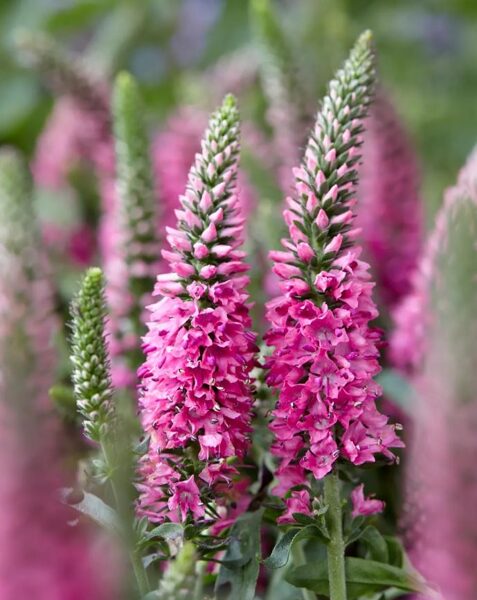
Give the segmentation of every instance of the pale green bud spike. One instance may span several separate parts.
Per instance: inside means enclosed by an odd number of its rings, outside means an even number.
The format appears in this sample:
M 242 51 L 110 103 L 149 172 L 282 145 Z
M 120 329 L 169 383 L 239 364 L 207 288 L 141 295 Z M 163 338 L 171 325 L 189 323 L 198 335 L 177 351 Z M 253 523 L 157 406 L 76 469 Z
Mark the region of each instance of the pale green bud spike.
M 117 180 L 119 195 L 121 204 L 125 244 L 126 261 L 130 264 L 140 260 L 149 263 L 157 261 L 158 255 L 156 239 L 156 229 L 157 225 L 152 167 L 149 150 L 149 145 L 144 118 L 144 110 L 137 85 L 133 78 L 128 73 L 120 73 L 116 79 L 113 98 L 113 106 Z
M 54 312 L 54 296 L 48 277 L 48 265 L 42 248 L 37 221 L 33 210 L 32 189 L 32 179 L 26 162 L 18 152 L 10 148 L 1 148 L 0 153 L 0 293 L 2 300 L 0 304 L 0 398 L 7 399 L 24 423 L 34 421 L 47 416 L 45 410 L 48 390 L 54 382 L 56 362 L 56 353 L 53 341 L 59 327 Z
M 1 148 L 0 153 L 0 243 L 9 251 L 19 254 L 24 252 L 26 248 L 30 248 L 37 239 L 36 220 L 33 214 L 32 193 L 32 179 L 26 162 L 18 152 L 11 148 Z
M 119 213 L 122 236 L 122 253 L 128 269 L 128 288 L 134 299 L 124 323 L 125 328 L 140 337 L 144 332 L 144 325 L 142 315 L 146 298 L 152 293 L 157 272 L 157 263 L 160 256 L 160 246 L 157 234 L 158 224 L 152 165 L 149 150 L 149 143 L 144 116 L 144 109 L 136 81 L 127 73 L 121 73 L 117 76 L 114 88 L 112 104 L 115 142 L 117 187 L 120 207 Z M 125 352 L 125 356 L 130 368 L 134 370 L 139 366 L 142 356 L 139 347 Z
M 71 361 L 73 365 L 72 377 L 74 385 L 74 391 L 78 410 L 83 418 L 83 425 L 86 436 L 93 441 L 100 443 L 112 428 L 112 420 L 114 416 L 114 407 L 112 399 L 112 390 L 110 370 L 110 362 L 105 335 L 105 321 L 107 313 L 104 289 L 105 285 L 103 273 L 99 268 L 90 268 L 86 273 L 80 289 L 71 307 L 72 321 L 72 348 Z
M 157 600 L 186 600 L 192 597 L 196 582 L 196 578 L 194 572 L 197 558 L 195 548 L 192 542 L 189 541 L 184 543 L 176 558 L 170 561 L 169 565 L 160 582 L 158 591 L 156 596 Z
M 431 283 L 431 302 L 430 311 L 433 315 L 429 347 L 431 362 L 433 353 L 444 359 L 439 371 L 454 392 L 455 400 L 462 403 L 475 402 L 475 366 L 477 362 L 477 351 L 475 342 L 477 335 L 477 322 L 475 315 L 477 300 L 477 198 L 472 199 L 467 195 L 469 190 L 455 188 L 447 194 L 455 196 L 446 206 L 447 220 L 435 261 L 435 270 Z

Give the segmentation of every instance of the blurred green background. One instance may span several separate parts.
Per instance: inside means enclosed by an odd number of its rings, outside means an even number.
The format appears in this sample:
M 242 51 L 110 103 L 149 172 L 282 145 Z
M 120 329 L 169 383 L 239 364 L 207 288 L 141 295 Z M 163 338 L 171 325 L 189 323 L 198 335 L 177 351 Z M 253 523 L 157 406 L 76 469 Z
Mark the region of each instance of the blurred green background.
M 425 196 L 430 217 L 441 201 L 443 189 L 454 181 L 457 172 L 477 139 L 477 1 L 469 0 L 276 0 L 275 4 L 295 50 L 303 74 L 318 103 L 327 80 L 343 59 L 356 35 L 367 27 L 375 32 L 382 81 L 392 93 L 397 107 L 415 142 L 423 170 Z M 12 36 L 18 28 L 45 31 L 67 47 L 88 57 L 99 71 L 112 74 L 123 67 L 133 72 L 141 84 L 152 119 L 160 124 L 173 107 L 202 93 L 201 75 L 218 60 L 230 52 L 246 48 L 251 41 L 247 0 L 0 0 L 0 143 L 11 143 L 30 153 L 52 106 L 52 97 L 37 75 L 21 67 L 12 48 Z M 255 99 L 244 107 L 244 112 L 260 105 L 262 93 L 257 86 Z

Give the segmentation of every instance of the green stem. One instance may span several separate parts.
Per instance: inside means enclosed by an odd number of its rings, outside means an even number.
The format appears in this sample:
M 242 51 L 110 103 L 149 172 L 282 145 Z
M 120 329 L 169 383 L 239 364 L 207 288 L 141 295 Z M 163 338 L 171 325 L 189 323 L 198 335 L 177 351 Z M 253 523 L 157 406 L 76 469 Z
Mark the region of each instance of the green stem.
M 124 495 L 120 493 L 121 484 L 118 485 L 116 471 L 116 462 L 112 457 L 113 453 L 110 443 L 106 440 L 101 440 L 101 448 L 110 476 L 110 482 L 116 508 L 123 524 L 126 543 L 130 561 L 136 582 L 137 589 L 141 597 L 145 596 L 150 590 L 149 580 L 141 558 L 137 553 L 135 549 L 135 536 L 131 511 L 128 500 L 124 501 Z
M 300 566 L 306 564 L 306 558 L 302 543 L 296 543 L 292 548 L 292 553 L 294 562 L 296 566 Z M 313 591 L 309 590 L 305 588 L 301 588 L 301 592 L 304 600 L 316 600 L 316 596 Z
M 328 507 L 327 518 L 330 535 L 330 541 L 328 545 L 328 570 L 330 594 L 330 600 L 347 600 L 345 568 L 344 552 L 345 548 L 343 537 L 342 524 L 342 509 L 340 495 L 340 482 L 337 473 L 332 473 L 324 479 L 324 492 L 325 502 Z
M 204 576 L 207 564 L 205 561 L 197 561 L 196 566 L 196 577 L 197 577 L 193 592 L 193 600 L 203 600 L 203 590 Z

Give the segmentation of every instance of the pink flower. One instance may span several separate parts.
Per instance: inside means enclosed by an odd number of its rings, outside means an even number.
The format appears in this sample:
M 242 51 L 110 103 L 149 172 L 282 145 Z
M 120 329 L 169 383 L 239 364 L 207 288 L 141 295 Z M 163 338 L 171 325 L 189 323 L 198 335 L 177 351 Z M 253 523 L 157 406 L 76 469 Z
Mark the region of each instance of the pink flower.
M 390 359 L 394 366 L 407 373 L 413 374 L 419 371 L 427 348 L 428 338 L 427 334 L 432 324 L 432 312 L 430 308 L 430 297 L 432 289 L 432 282 L 436 275 L 436 265 L 439 253 L 446 247 L 448 233 L 455 215 L 458 211 L 462 198 L 466 197 L 477 202 L 477 150 L 474 150 L 459 174 L 457 185 L 446 192 L 443 204 L 436 217 L 434 228 L 429 236 L 418 266 L 411 279 L 412 287 L 411 291 L 393 311 L 395 327 L 390 340 Z
M 305 490 L 299 491 L 292 491 L 290 497 L 285 499 L 286 510 L 277 520 L 277 524 L 289 524 L 295 522 L 294 514 L 298 513 L 307 515 L 311 515 L 310 504 L 310 497 L 309 492 Z
M 196 156 L 178 215 L 177 228 L 168 228 L 171 250 L 165 254 L 173 271 L 158 277 L 155 292 L 159 299 L 150 308 L 149 330 L 144 339 L 145 362 L 138 372 L 141 382 L 140 410 L 143 428 L 149 436 L 149 453 L 142 463 L 141 512 L 154 521 L 174 518 L 170 508 L 179 506 L 178 484 L 193 481 L 198 490 L 198 501 L 206 494 L 208 498 L 219 487 L 238 477 L 236 468 L 226 464 L 225 459 L 234 457 L 243 458 L 249 446 L 252 397 L 250 374 L 256 363 L 255 335 L 250 331 L 251 321 L 248 310 L 247 277 L 242 274 L 247 268 L 243 260 L 244 254 L 239 248 L 243 238 L 243 220 L 240 213 L 236 187 L 238 152 L 238 112 L 232 99 L 226 99 L 221 109 L 213 115 L 202 143 L 202 153 Z M 198 447 L 197 459 L 200 476 L 191 480 L 191 465 L 180 455 L 170 455 L 169 450 L 190 448 Z M 188 510 L 193 519 L 213 518 L 205 505 L 193 501 Z M 206 251 L 198 256 L 194 249 L 199 238 Z M 165 470 L 169 473 L 166 481 L 157 475 Z M 199 220 L 191 230 L 192 214 Z M 219 246 L 228 250 L 217 253 L 213 251 Z M 223 157 L 223 161 L 214 161 L 217 156 Z M 180 513 L 185 520 L 185 507 Z
M 354 489 L 351 494 L 351 498 L 353 506 L 352 517 L 367 516 L 379 513 L 383 511 L 385 504 L 383 501 L 364 496 L 364 484 L 361 484 Z
M 187 512 L 190 511 L 194 518 L 200 518 L 204 516 L 205 511 L 200 499 L 199 489 L 196 484 L 192 475 L 188 480 L 171 484 L 172 494 L 168 501 L 168 506 L 171 511 L 179 509 L 182 520 L 186 520 Z
M 477 154 L 475 149 L 458 178 L 458 184 L 446 193 L 445 203 L 440 212 L 436 229 L 429 239 L 437 241 L 432 253 L 428 252 L 427 276 L 421 280 L 424 301 L 420 308 L 427 317 L 419 361 L 412 371 L 414 394 L 413 414 L 414 418 L 406 471 L 406 498 L 403 523 L 410 558 L 431 586 L 438 588 L 445 600 L 473 600 L 476 596 L 477 523 L 473 516 L 477 498 L 477 484 L 474 476 L 477 442 L 475 427 L 477 420 L 476 387 L 476 349 L 477 321 L 475 315 L 477 292 L 476 266 L 477 262 L 476 232 L 477 222 Z
M 379 90 L 366 123 L 367 130 L 364 136 L 363 161 L 360 171 L 359 200 L 357 207 L 357 223 L 362 229 L 361 237 L 363 241 L 364 253 L 371 266 L 372 273 L 377 282 L 377 294 L 386 307 L 394 307 L 411 290 L 412 274 L 416 268 L 424 240 L 424 221 L 423 206 L 419 193 L 419 177 L 416 156 L 390 101 L 383 91 Z
M 381 391 L 372 378 L 379 372 L 378 351 L 380 332 L 369 325 L 379 315 L 371 295 L 373 285 L 369 280 L 368 265 L 360 259 L 361 248 L 355 244 L 352 226 L 353 188 L 349 182 L 356 180 L 355 164 L 359 159 L 361 121 L 365 118 L 370 88 L 356 81 L 373 81 L 372 55 L 363 38 L 355 48 L 353 57 L 330 85 L 330 95 L 326 97 L 306 150 L 302 166 L 294 171 L 297 183 L 295 195 L 287 199 L 289 210 L 284 212 L 290 237 L 282 242 L 287 252 L 272 255 L 275 260 L 274 271 L 280 276 L 282 295 L 267 304 L 267 317 L 271 326 L 265 337 L 267 344 L 275 349 L 265 364 L 268 369 L 267 383 L 278 390 L 279 394 L 270 428 L 274 435 L 271 451 L 280 460 L 277 472 L 281 492 L 298 483 L 305 484 L 308 472 L 319 480 L 331 471 L 339 458 L 357 464 L 373 461 L 379 452 L 393 460 L 389 449 L 403 445 L 385 416 L 379 413 L 375 403 Z M 353 103 L 349 111 L 339 109 L 338 97 Z M 304 253 L 302 244 L 306 244 L 313 251 Z M 349 81 L 357 88 L 351 94 Z M 343 132 L 351 131 L 345 142 Z

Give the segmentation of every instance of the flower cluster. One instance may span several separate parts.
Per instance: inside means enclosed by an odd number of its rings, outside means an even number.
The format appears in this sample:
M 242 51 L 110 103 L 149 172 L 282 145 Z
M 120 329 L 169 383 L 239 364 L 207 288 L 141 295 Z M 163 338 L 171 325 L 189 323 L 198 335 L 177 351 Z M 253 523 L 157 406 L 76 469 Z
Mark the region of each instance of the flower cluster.
M 161 298 L 151 306 L 149 330 L 144 339 L 146 361 L 139 371 L 141 382 L 140 407 L 142 424 L 149 437 L 149 452 L 142 465 L 141 504 L 143 513 L 156 521 L 185 519 L 190 513 L 195 519 L 217 516 L 213 503 L 215 488 L 231 488 L 230 483 L 237 471 L 229 460 L 244 457 L 249 443 L 252 397 L 250 373 L 255 364 L 255 336 L 251 331 L 245 287 L 248 282 L 244 253 L 238 249 L 243 240 L 243 219 L 240 213 L 236 187 L 238 155 L 238 113 L 233 97 L 227 97 L 219 110 L 212 116 L 202 144 L 202 152 L 198 154 L 191 169 L 185 194 L 180 199 L 182 207 L 177 212 L 178 228 L 166 228 L 171 249 L 163 252 L 173 271 L 158 276 L 155 291 Z
M 307 147 L 302 165 L 295 170 L 295 196 L 287 199 L 288 207 L 284 213 L 290 237 L 282 241 L 286 251 L 271 252 L 275 272 L 280 278 L 282 295 L 267 304 L 267 317 L 272 326 L 265 339 L 274 349 L 268 361 L 268 384 L 280 391 L 271 426 L 275 439 L 271 452 L 279 459 L 277 495 L 305 482 L 308 471 L 319 480 L 329 473 L 339 457 L 357 465 L 374 461 L 376 454 L 381 453 L 391 460 L 394 456 L 389 448 L 403 446 L 387 417 L 379 413 L 375 404 L 381 389 L 372 379 L 379 372 L 378 357 L 379 332 L 368 325 L 378 314 L 371 295 L 373 285 L 369 280 L 368 265 L 359 259 L 360 248 L 353 242 L 359 233 L 353 226 L 354 186 L 363 126 L 374 83 L 374 64 L 370 36 L 367 32 L 361 36 L 347 61 L 330 84 Z

